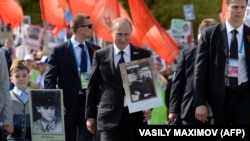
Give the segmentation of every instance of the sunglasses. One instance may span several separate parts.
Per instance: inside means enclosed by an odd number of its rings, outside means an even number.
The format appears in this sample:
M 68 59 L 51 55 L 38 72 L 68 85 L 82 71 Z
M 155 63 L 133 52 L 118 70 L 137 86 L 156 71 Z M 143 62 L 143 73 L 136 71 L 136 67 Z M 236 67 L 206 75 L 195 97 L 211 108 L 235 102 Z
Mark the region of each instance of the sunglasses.
M 78 27 L 86 27 L 87 26 L 90 30 L 92 28 L 92 24 L 88 24 L 90 25 L 82 25 Z

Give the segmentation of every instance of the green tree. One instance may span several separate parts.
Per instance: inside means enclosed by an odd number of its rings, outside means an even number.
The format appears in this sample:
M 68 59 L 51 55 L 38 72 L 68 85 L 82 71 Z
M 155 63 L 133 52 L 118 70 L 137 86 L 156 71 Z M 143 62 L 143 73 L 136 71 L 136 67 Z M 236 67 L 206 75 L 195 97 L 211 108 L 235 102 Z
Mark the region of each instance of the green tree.
M 31 16 L 31 24 L 40 24 L 42 25 L 43 23 L 40 9 L 39 0 L 20 0 L 23 10 L 24 15 L 28 15 Z

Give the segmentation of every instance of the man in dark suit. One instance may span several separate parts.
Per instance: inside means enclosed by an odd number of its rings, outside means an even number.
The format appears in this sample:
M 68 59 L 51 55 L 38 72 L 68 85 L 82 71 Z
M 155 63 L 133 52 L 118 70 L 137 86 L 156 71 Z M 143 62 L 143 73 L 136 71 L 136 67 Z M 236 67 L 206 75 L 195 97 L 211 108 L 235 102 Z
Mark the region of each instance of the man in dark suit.
M 151 115 L 151 111 L 147 110 L 133 113 L 129 113 L 128 108 L 124 103 L 125 98 L 125 93 L 121 76 L 119 72 L 119 67 L 118 63 L 120 58 L 125 62 L 146 58 L 151 56 L 151 52 L 147 50 L 137 47 L 129 43 L 131 35 L 132 29 L 132 25 L 127 19 L 123 18 L 118 18 L 113 21 L 111 26 L 111 30 L 114 43 L 111 46 L 103 48 L 95 52 L 93 59 L 92 69 L 90 77 L 89 84 L 87 89 L 86 108 L 87 127 L 89 131 L 94 132 L 96 128 L 96 121 L 97 123 L 97 129 L 100 130 L 100 135 L 101 141 L 135 141 L 135 130 L 137 126 L 146 124 Z M 100 97 L 97 101 L 96 97 Z
M 214 124 L 228 124 L 233 125 L 246 124 L 250 124 L 250 109 L 249 111 L 250 103 L 250 87 L 249 83 L 250 77 L 250 28 L 243 24 L 243 16 L 244 18 L 248 0 L 226 0 L 226 22 L 214 26 L 208 27 L 201 36 L 195 62 L 194 81 L 194 106 L 196 107 L 195 116 L 199 121 L 204 122 L 208 121 L 208 112 L 206 102 L 211 106 L 211 110 L 213 114 Z M 236 82 L 236 86 L 232 84 L 232 82 Z M 235 51 L 231 51 L 235 48 Z
M 93 136 L 94 135 L 87 131 L 85 117 L 84 119 L 85 107 L 84 109 L 85 104 L 87 79 L 92 61 L 92 57 L 95 50 L 100 49 L 100 47 L 91 43 L 86 40 L 92 37 L 93 31 L 91 22 L 89 16 L 84 14 L 78 14 L 74 15 L 70 23 L 70 27 L 73 33 L 72 37 L 66 42 L 54 48 L 49 58 L 44 80 L 44 85 L 46 89 L 53 89 L 58 88 L 63 90 L 63 99 L 65 111 L 65 131 L 66 141 L 76 141 L 78 137 L 78 141 L 92 141 Z
M 197 46 L 192 46 L 194 47 L 188 47 L 183 49 L 180 54 L 177 60 L 178 60 L 177 68 L 176 69 L 174 78 L 172 82 L 171 92 L 170 94 L 169 115 L 169 122 L 173 124 L 191 125 L 198 124 L 203 124 L 194 117 L 195 108 L 193 105 L 193 79 L 194 65 Z M 208 27 L 209 26 L 214 25 L 217 23 L 215 19 L 208 18 L 204 19 L 203 19 L 200 25 L 200 32 L 202 32 L 204 28 Z

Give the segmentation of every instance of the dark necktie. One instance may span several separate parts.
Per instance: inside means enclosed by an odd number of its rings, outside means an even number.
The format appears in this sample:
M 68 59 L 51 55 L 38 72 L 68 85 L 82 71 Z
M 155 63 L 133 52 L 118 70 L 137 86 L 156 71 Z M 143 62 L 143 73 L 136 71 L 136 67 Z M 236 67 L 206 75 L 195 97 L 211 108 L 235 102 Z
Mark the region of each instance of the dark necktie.
M 236 30 L 232 30 L 231 33 L 232 31 L 232 36 L 230 48 L 230 59 L 238 59 L 238 44 L 236 34 L 237 36 L 238 31 Z M 231 87 L 235 88 L 238 84 L 238 78 L 236 77 L 229 77 L 229 83 L 230 87 Z
M 87 72 L 87 56 L 85 51 L 84 46 L 83 44 L 79 44 L 79 47 L 83 48 L 82 49 L 81 58 L 80 69 L 81 67 L 81 72 Z
M 121 56 L 117 64 L 117 70 L 120 74 L 120 69 L 119 64 L 126 62 L 125 61 L 123 56 L 124 52 L 125 51 L 120 51 L 119 53 Z

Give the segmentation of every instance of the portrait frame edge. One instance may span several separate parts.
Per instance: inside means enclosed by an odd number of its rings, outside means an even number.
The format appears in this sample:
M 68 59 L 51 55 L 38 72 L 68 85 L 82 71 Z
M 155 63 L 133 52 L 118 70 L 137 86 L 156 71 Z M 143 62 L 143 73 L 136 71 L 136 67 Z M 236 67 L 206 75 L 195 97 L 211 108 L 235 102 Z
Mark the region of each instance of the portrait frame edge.
M 29 92 L 29 104 L 30 120 L 30 124 L 32 140 L 37 140 L 41 139 L 45 141 L 51 141 L 56 139 L 61 140 L 65 140 L 65 131 L 64 118 L 63 97 L 63 93 L 62 89 L 31 89 Z M 51 93 L 55 93 L 56 97 L 58 98 L 58 95 L 60 99 L 57 99 L 56 98 L 57 103 L 60 108 L 60 115 L 56 115 L 62 120 L 60 120 L 62 124 L 62 132 L 54 133 L 49 133 L 51 132 L 46 133 L 42 132 L 35 132 L 34 129 L 34 123 L 33 125 L 34 119 L 34 113 L 33 111 L 35 107 L 33 107 L 35 100 L 34 102 L 33 95 L 40 92 L 45 94 L 49 92 Z

